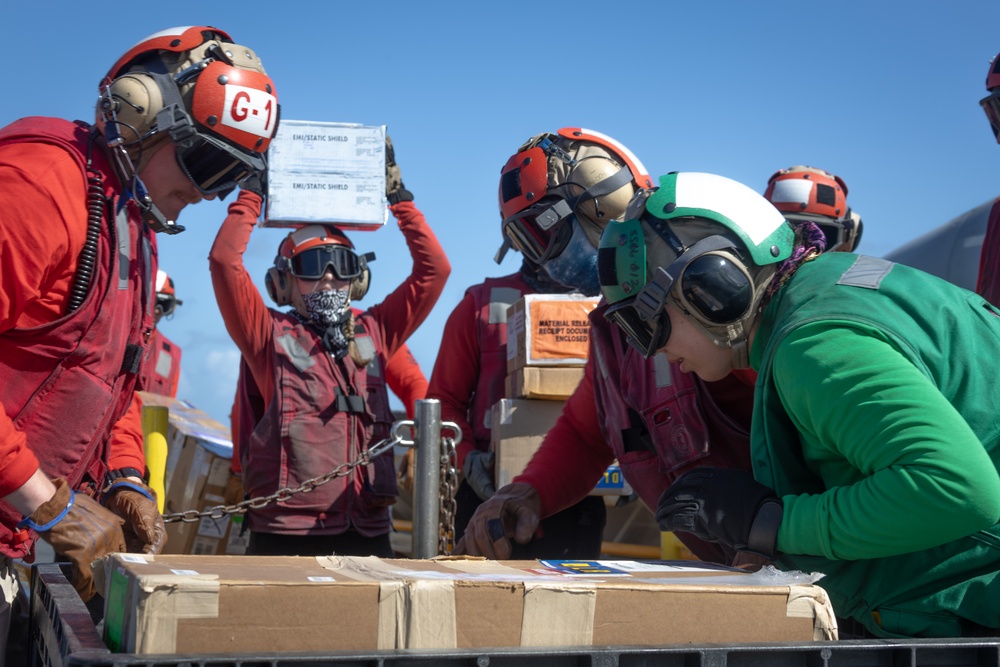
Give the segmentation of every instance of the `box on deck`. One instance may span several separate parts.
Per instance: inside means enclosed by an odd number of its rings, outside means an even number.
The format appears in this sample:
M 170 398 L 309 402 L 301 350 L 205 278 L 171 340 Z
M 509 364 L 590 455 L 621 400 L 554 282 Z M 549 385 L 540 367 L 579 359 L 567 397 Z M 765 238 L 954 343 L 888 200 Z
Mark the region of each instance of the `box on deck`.
M 224 495 L 229 475 L 233 450 L 229 429 L 185 401 L 140 391 L 144 405 L 160 405 L 168 408 L 167 458 L 166 465 L 164 515 L 191 510 L 201 511 L 224 503 Z M 241 554 L 245 552 L 249 537 L 242 529 L 244 515 L 230 515 L 217 519 L 205 517 L 193 522 L 176 521 L 167 524 L 167 542 L 163 553 L 178 554 Z
M 138 554 L 107 555 L 97 577 L 105 595 L 104 640 L 113 651 L 144 654 L 514 647 L 804 641 L 836 639 L 836 625 L 826 592 L 816 585 L 795 583 L 803 579 L 772 570 L 752 574 L 694 562 L 574 561 L 405 560 L 358 557 L 149 556 Z
M 506 398 L 516 398 L 564 401 L 570 397 L 583 378 L 585 368 L 581 366 L 565 367 L 551 367 L 525 366 L 510 373 L 506 376 L 505 393 Z
M 508 374 L 526 366 L 581 366 L 585 364 L 589 349 L 589 324 L 588 315 L 598 303 L 599 298 L 565 294 L 531 294 L 523 297 L 507 309 L 507 370 Z
M 268 151 L 268 192 L 263 227 L 296 227 L 311 224 L 331 224 L 346 230 L 375 230 L 385 225 L 388 214 L 385 197 L 385 126 L 366 126 L 356 124 L 282 120 Z
M 497 489 L 510 483 L 514 477 L 521 473 L 541 445 L 545 435 L 554 425 L 562 411 L 564 403 L 560 401 L 521 399 L 501 399 L 491 409 L 491 449 L 495 454 L 495 482 Z M 618 464 L 612 464 L 590 495 L 630 495 L 633 491 L 622 475 Z

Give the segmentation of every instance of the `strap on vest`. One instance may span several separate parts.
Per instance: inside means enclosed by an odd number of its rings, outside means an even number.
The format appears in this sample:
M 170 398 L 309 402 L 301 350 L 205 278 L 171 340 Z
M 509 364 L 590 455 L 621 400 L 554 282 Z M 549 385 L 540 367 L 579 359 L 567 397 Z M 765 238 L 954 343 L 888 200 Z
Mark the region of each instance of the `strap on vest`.
M 335 396 L 335 409 L 339 412 L 362 414 L 366 412 L 365 402 L 362 396 L 355 394 L 345 395 L 339 386 L 334 388 Z
M 139 345 L 130 343 L 126 347 L 124 357 L 121 368 L 121 373 L 133 374 L 137 374 L 141 366 L 141 362 L 143 354 L 143 348 Z

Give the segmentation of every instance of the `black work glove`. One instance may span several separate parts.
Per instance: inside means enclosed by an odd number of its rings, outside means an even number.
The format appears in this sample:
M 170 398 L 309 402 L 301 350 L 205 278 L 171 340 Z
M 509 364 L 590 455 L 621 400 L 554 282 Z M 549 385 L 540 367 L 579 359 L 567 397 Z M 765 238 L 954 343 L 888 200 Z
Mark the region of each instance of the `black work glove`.
M 688 532 L 705 541 L 723 543 L 738 551 L 745 551 L 771 559 L 775 557 L 777 536 L 783 513 L 782 502 L 771 489 L 757 482 L 750 473 L 741 470 L 704 467 L 694 470 L 681 476 L 660 496 L 656 517 L 660 530 Z
M 386 198 L 390 204 L 396 204 L 405 201 L 413 201 L 413 195 L 405 187 L 401 179 L 401 173 L 395 159 L 394 149 L 389 134 L 386 132 L 385 140 Z
M 537 531 L 541 518 L 541 501 L 535 488 L 525 483 L 511 483 L 498 490 L 492 497 L 477 508 L 466 529 L 465 533 L 453 550 L 454 555 L 480 555 L 492 559 L 510 559 L 512 551 L 511 539 L 519 544 L 527 544 Z
M 267 170 L 256 172 L 252 175 L 241 182 L 239 188 L 252 192 L 258 195 L 263 199 L 267 196 Z
M 474 450 L 469 452 L 464 460 L 462 470 L 465 480 L 481 500 L 487 500 L 496 493 L 494 482 L 495 456 L 494 452 L 485 452 Z

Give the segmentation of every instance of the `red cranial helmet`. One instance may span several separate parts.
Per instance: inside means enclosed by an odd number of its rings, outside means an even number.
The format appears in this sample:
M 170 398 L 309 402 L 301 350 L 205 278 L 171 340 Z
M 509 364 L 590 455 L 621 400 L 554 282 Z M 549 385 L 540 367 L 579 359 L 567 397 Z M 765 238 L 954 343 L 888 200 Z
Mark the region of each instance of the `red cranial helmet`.
M 156 296 L 155 317 L 158 321 L 159 317 L 172 315 L 176 307 L 183 303 L 176 295 L 174 282 L 170 276 L 160 268 L 157 272 L 155 288 Z
M 853 250 L 860 239 L 860 218 L 853 217 L 846 199 L 848 190 L 844 180 L 824 170 L 800 165 L 777 171 L 770 177 L 764 196 L 769 201 L 791 221 L 808 220 L 818 225 L 827 237 L 827 250 Z
M 511 156 L 501 171 L 498 196 L 505 242 L 498 254 L 498 263 L 511 244 L 538 265 L 559 255 L 565 247 L 572 232 L 570 222 L 574 215 L 596 249 L 602 231 L 607 223 L 622 216 L 636 189 L 653 187 L 645 168 L 630 150 L 612 138 L 592 130 L 570 127 L 532 137 Z
M 269 269 L 264 282 L 270 297 L 279 305 L 288 305 L 291 301 L 291 276 L 308 280 L 319 280 L 331 269 L 336 278 L 351 281 L 351 300 L 360 300 L 367 293 L 370 282 L 369 262 L 375 259 L 375 253 L 357 254 L 352 243 L 342 231 L 330 225 L 309 225 L 297 229 L 286 236 L 280 244 L 273 268 Z
M 229 192 L 249 176 L 266 168 L 265 154 L 278 125 L 279 110 L 275 87 L 256 54 L 248 48 L 234 43 L 226 32 L 207 26 L 192 26 L 169 29 L 147 37 L 127 51 L 110 69 L 102 82 L 97 111 L 97 122 L 111 146 L 125 146 L 136 173 L 141 169 L 153 146 L 168 138 L 175 144 L 178 162 L 186 174 L 204 195 Z

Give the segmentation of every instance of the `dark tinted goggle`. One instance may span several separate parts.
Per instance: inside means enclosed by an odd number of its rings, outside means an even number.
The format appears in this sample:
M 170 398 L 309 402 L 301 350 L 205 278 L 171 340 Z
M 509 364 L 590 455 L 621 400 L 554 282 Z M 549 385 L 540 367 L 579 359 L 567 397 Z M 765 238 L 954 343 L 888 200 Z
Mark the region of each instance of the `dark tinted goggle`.
M 984 111 L 989 121 L 995 137 L 1000 142 L 1000 97 L 996 94 L 992 94 L 980 100 L 980 104 Z
M 184 173 L 204 196 L 208 196 L 233 189 L 253 174 L 264 169 L 266 165 L 262 157 L 250 155 L 208 135 L 199 134 L 184 147 L 178 146 L 176 150 L 177 161 Z
M 172 314 L 177 306 L 182 304 L 181 300 L 172 295 L 164 294 L 157 294 L 156 303 L 156 308 L 161 312 L 164 317 Z
M 349 280 L 360 276 L 367 267 L 367 262 L 374 259 L 374 253 L 359 255 L 349 248 L 341 245 L 323 245 L 307 249 L 294 255 L 289 262 L 290 273 L 300 278 L 317 280 L 322 278 L 328 266 L 332 268 L 334 276 L 341 280 Z
M 652 320 L 644 320 L 634 306 L 634 297 L 608 308 L 603 315 L 607 320 L 621 329 L 630 345 L 646 358 L 650 358 L 667 343 L 671 332 L 671 327 L 669 316 L 665 310 L 661 310 Z
M 514 247 L 522 252 L 527 259 L 536 264 L 541 264 L 550 259 L 557 256 L 564 250 L 572 235 L 571 226 L 566 223 L 572 214 L 572 209 L 565 200 L 560 199 L 554 202 L 544 203 L 528 207 L 503 221 L 503 231 Z
M 605 312 L 605 316 L 624 331 L 630 344 L 646 358 L 650 358 L 667 343 L 671 332 L 669 317 L 665 309 L 667 299 L 676 282 L 680 284 L 675 298 L 685 313 L 710 325 L 726 325 L 736 322 L 745 315 L 753 300 L 753 286 L 749 276 L 743 268 L 727 255 L 718 251 L 735 250 L 733 243 L 721 236 L 712 236 L 699 241 L 678 257 L 666 268 L 658 268 L 653 277 L 634 297 L 613 306 Z

